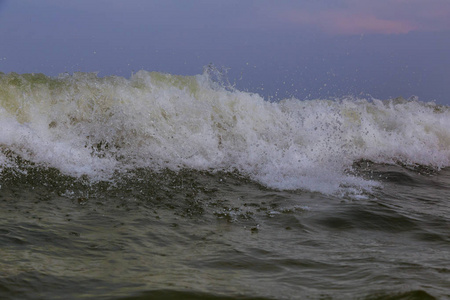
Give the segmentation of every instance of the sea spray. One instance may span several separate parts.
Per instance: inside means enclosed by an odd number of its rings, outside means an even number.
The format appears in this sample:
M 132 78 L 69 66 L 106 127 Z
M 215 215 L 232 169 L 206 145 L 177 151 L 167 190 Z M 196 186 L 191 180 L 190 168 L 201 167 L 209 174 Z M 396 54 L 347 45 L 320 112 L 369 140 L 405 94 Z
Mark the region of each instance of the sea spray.
M 77 177 L 86 176 L 93 181 L 110 180 L 119 174 L 145 168 L 158 172 L 165 169 L 177 171 L 182 169 L 213 172 L 236 172 L 270 188 L 283 189 L 302 189 L 330 194 L 369 191 L 377 182 L 357 175 L 352 168 L 354 161 L 367 160 L 383 164 L 423 165 L 438 169 L 450 165 L 450 111 L 447 107 L 415 100 L 368 100 L 349 97 L 337 100 L 309 100 L 287 99 L 276 102 L 266 101 L 258 94 L 239 91 L 212 81 L 211 70 L 206 70 L 204 74 L 195 76 L 181 76 L 143 71 L 139 71 L 129 79 L 113 76 L 100 78 L 94 73 L 63 74 L 58 77 L 50 77 L 40 74 L 0 74 L 0 161 L 2 168 L 14 166 L 15 156 L 30 162 L 35 166 L 55 168 L 65 175 Z

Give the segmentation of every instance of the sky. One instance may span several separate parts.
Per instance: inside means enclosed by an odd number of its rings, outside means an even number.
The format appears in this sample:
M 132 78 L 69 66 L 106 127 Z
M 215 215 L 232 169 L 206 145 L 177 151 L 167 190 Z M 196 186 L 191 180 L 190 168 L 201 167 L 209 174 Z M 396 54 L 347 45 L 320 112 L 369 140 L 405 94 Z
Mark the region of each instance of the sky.
M 258 0 L 75 0 L 71 1 L 51 0 L 0 0 L 0 73 L 43 73 L 52 77 L 67 72 L 98 72 L 98 76 L 114 75 L 128 77 L 141 69 L 181 75 L 200 75 L 206 65 L 211 64 L 227 73 L 228 81 L 238 89 L 258 93 L 269 99 L 280 99 L 293 96 L 302 100 L 320 98 L 333 99 L 350 95 L 367 98 L 387 99 L 402 96 L 406 98 L 417 95 L 421 101 L 450 105 L 450 1 L 446 0 Z

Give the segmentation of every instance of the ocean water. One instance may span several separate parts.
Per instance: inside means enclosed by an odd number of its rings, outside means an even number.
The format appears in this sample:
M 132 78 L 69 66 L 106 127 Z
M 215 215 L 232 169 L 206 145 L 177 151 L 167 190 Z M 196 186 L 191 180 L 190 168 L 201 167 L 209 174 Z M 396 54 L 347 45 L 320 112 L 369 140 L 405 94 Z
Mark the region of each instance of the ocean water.
M 285 99 L 270 102 L 257 94 L 237 90 L 226 84 L 218 71 L 210 68 L 199 76 L 183 76 L 141 71 L 128 79 L 120 77 L 99 77 L 93 73 L 79 73 L 48 77 L 42 74 L 0 74 L 0 299 L 448 299 L 450 295 L 450 107 L 400 98 L 384 100 L 349 97 L 332 100 L 313 100 Z

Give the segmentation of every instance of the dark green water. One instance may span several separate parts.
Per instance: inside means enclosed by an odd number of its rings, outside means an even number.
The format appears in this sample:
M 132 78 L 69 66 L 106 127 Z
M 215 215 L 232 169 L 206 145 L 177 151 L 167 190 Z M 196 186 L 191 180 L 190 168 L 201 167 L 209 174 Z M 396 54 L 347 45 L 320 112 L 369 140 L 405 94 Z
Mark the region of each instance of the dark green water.
M 432 171 L 424 169 L 413 170 L 397 166 L 361 164 L 358 172 L 382 182 L 382 187 L 357 199 L 300 191 L 279 191 L 266 188 L 236 174 L 224 173 L 212 174 L 192 171 L 155 173 L 140 170 L 111 182 L 92 183 L 64 176 L 52 169 L 26 168 L 24 173 L 5 170 L 0 183 L 0 299 L 445 299 L 450 297 L 450 170 Z

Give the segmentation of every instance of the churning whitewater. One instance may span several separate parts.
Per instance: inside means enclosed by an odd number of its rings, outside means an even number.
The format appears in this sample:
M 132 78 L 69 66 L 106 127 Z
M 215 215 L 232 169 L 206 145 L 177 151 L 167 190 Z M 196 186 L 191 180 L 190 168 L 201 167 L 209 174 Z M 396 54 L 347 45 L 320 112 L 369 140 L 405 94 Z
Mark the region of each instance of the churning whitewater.
M 48 77 L 42 74 L 0 74 L 0 172 L 15 168 L 19 173 L 23 167 L 20 162 L 28 161 L 27 166 L 55 168 L 63 174 L 76 177 L 85 176 L 94 181 L 111 180 L 139 168 L 148 168 L 155 171 L 167 169 L 177 171 L 182 169 L 212 172 L 236 172 L 270 188 L 281 189 L 302 189 L 330 194 L 339 193 L 364 193 L 379 185 L 375 178 L 360 177 L 352 167 L 355 162 L 365 160 L 385 164 L 419 165 L 439 169 L 450 165 L 450 112 L 449 107 L 400 98 L 388 100 L 345 98 L 337 100 L 318 100 L 302 101 L 293 98 L 274 102 L 264 100 L 260 95 L 233 89 L 213 80 L 210 72 L 195 76 L 181 76 L 141 71 L 128 79 L 120 77 L 99 77 L 94 73 L 63 74 L 58 77 Z

